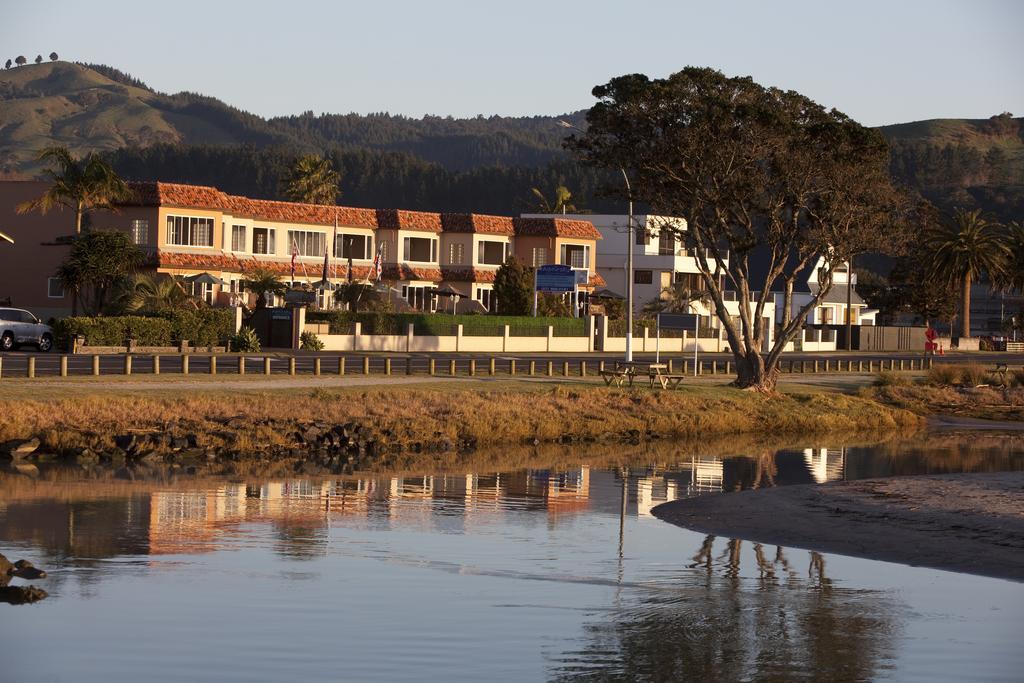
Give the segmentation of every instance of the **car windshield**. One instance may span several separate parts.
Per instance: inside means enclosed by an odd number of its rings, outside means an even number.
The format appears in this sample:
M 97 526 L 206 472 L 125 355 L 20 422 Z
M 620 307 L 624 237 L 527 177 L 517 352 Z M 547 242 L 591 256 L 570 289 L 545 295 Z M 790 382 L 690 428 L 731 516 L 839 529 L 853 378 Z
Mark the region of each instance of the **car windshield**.
M 27 311 L 21 311 L 20 315 L 21 319 L 21 322 L 34 324 L 38 323 L 38 319 L 31 313 Z

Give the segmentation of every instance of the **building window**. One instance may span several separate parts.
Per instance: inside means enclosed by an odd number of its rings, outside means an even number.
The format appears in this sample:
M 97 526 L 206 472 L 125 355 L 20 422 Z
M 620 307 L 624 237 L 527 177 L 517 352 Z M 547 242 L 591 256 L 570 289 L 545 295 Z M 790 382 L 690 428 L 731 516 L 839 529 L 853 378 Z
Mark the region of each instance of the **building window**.
M 48 290 L 48 298 L 64 298 L 65 295 L 62 283 L 59 278 L 50 277 L 47 282 Z
M 168 245 L 213 247 L 213 218 L 178 216 L 167 216 L 167 241 Z
M 653 270 L 634 270 L 634 284 L 639 284 L 648 285 L 653 284 Z
M 132 243 L 136 245 L 148 245 L 148 236 L 149 224 L 147 219 L 133 219 L 130 224 L 130 235 Z
M 231 250 L 237 252 L 244 252 L 246 249 L 246 225 L 233 225 L 231 235 Z
M 450 244 L 449 265 L 464 265 L 464 244 L 460 243 L 454 243 Z
M 252 251 L 256 254 L 276 254 L 276 230 L 271 228 L 257 228 L 253 229 L 253 244 Z
M 475 300 L 479 302 L 488 312 L 493 312 L 492 305 L 494 298 L 493 290 L 491 289 L 477 288 L 474 295 Z
M 417 310 L 433 312 L 437 311 L 437 298 L 434 294 L 435 288 L 432 286 L 419 286 L 403 285 L 401 289 L 403 298 L 407 301 L 410 306 Z
M 502 265 L 505 261 L 507 243 L 498 241 L 479 241 L 478 246 L 477 260 L 479 264 L 487 265 Z
M 590 246 L 581 245 L 563 244 L 561 247 L 561 263 L 578 269 L 585 269 L 589 267 Z
M 674 255 L 676 251 L 676 245 L 677 241 L 675 235 L 663 229 L 659 234 L 659 255 Z
M 289 230 L 288 232 L 289 242 L 292 253 L 296 253 L 300 256 L 323 256 L 326 249 L 326 234 L 322 232 Z
M 362 259 L 364 260 L 372 258 L 373 250 L 373 236 L 365 235 L 341 234 L 336 237 L 335 250 L 335 256 L 342 258 Z
M 538 267 L 548 264 L 547 248 L 543 247 L 535 247 L 532 251 L 532 267 Z
M 636 245 L 640 245 L 647 246 L 650 242 L 650 232 L 643 228 L 635 227 L 635 241 Z
M 437 239 L 425 238 L 406 237 L 404 240 L 404 260 L 416 262 L 436 262 L 437 258 Z

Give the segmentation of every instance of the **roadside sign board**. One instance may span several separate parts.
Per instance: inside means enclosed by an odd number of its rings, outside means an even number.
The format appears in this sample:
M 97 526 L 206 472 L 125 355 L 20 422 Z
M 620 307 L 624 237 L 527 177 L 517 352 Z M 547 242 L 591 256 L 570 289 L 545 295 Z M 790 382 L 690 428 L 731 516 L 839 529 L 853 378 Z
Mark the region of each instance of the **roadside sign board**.
M 557 264 L 550 264 L 536 268 L 536 290 L 541 292 L 558 293 L 573 292 L 576 286 L 576 277 L 573 270 L 570 266 Z
M 696 329 L 698 322 L 698 316 L 694 314 L 670 314 L 660 313 L 657 317 L 657 324 L 660 329 L 673 330 L 692 330 Z

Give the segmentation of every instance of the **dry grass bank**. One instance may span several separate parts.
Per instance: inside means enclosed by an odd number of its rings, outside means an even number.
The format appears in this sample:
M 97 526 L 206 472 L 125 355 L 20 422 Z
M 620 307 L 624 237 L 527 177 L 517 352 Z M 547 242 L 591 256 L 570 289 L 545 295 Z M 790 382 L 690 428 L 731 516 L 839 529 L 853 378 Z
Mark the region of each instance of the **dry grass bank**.
M 128 394 L 0 401 L 0 440 L 38 436 L 50 452 L 84 446 L 96 449 L 113 447 L 113 437 L 135 429 L 197 434 L 201 446 L 228 446 L 237 452 L 291 444 L 291 433 L 282 425 L 307 422 L 363 424 L 399 443 L 434 441 L 473 441 L 479 447 L 560 440 L 568 434 L 578 439 L 660 436 L 673 438 L 745 433 L 816 434 L 835 431 L 874 430 L 917 427 L 923 423 L 919 416 L 863 397 L 828 393 L 786 394 L 768 398 L 724 387 L 691 387 L 678 391 L 621 390 L 581 385 L 561 386 L 510 383 L 493 388 L 452 386 L 447 389 L 407 387 L 276 392 L 198 392 L 187 394 Z

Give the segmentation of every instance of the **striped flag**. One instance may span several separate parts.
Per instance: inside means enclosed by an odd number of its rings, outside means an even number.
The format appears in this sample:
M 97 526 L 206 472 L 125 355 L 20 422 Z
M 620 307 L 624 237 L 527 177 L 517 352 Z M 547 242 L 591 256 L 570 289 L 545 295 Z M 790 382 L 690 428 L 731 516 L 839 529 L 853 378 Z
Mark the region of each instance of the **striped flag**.
M 382 257 L 383 241 L 378 245 L 378 249 L 373 262 L 372 273 L 374 277 L 377 281 L 380 281 L 382 276 Z

